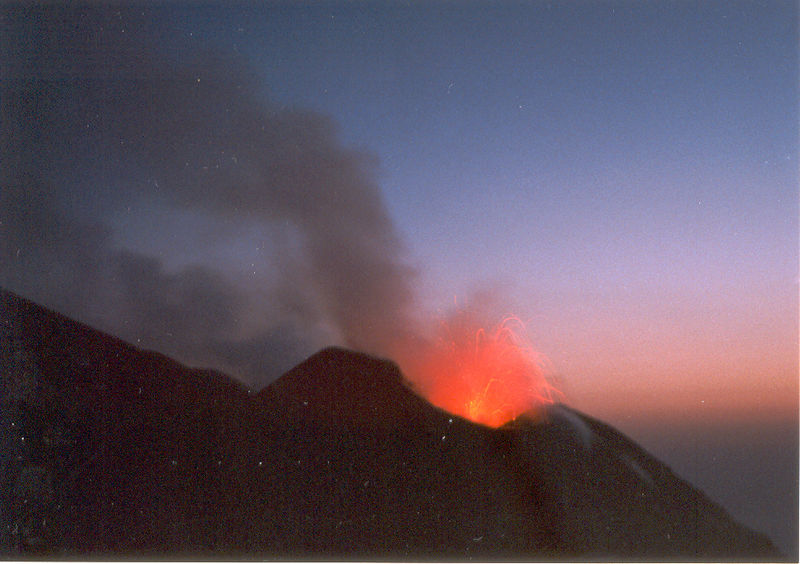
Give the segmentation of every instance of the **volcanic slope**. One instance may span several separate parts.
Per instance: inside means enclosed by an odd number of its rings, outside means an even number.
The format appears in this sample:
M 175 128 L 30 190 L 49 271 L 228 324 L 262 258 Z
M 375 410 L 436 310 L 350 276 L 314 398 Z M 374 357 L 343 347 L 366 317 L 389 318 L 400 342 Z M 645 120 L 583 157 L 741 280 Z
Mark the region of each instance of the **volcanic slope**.
M 229 377 L 215 372 L 189 369 L 161 355 L 140 350 L 5 291 L 0 291 L 0 367 L 2 371 L 1 549 L 6 556 L 123 555 L 367 559 L 493 558 L 554 559 L 729 559 L 772 560 L 781 558 L 766 538 L 735 523 L 726 512 L 614 429 L 562 405 L 552 407 L 544 419 L 523 416 L 499 429 L 482 427 L 433 407 L 407 387 L 395 364 L 333 347 L 312 356 L 257 394 L 251 394 Z

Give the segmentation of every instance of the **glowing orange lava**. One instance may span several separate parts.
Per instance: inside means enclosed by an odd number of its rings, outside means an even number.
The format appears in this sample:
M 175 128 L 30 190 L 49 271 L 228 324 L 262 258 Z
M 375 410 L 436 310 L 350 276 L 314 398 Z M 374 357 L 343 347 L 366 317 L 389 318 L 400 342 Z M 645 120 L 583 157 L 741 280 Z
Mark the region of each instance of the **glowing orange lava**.
M 462 320 L 446 327 L 445 334 L 419 360 L 414 381 L 430 402 L 452 413 L 491 427 L 498 427 L 525 412 L 538 412 L 543 406 L 554 403 L 553 395 L 558 393 L 548 381 L 546 373 L 546 359 L 525 342 L 521 335 L 524 331 L 523 323 L 514 317 L 506 319 L 490 332 L 475 328 Z

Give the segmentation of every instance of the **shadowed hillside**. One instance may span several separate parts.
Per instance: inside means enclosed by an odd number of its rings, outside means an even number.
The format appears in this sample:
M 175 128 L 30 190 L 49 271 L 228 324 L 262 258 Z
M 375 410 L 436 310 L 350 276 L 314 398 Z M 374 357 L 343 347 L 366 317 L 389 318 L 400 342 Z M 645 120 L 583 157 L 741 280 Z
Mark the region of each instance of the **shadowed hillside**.
M 733 522 L 727 513 L 613 428 L 564 406 L 554 406 L 543 421 L 522 417 L 499 429 L 490 429 L 450 415 L 428 404 L 409 389 L 394 364 L 342 349 L 328 348 L 307 359 L 258 394 L 250 394 L 232 379 L 216 372 L 189 369 L 159 354 L 142 351 L 7 292 L 0 292 L 0 368 L 2 372 L 2 545 L 5 556 L 123 555 L 305 558 L 412 559 L 420 558 L 627 559 L 714 559 L 773 560 L 780 557 L 767 539 Z

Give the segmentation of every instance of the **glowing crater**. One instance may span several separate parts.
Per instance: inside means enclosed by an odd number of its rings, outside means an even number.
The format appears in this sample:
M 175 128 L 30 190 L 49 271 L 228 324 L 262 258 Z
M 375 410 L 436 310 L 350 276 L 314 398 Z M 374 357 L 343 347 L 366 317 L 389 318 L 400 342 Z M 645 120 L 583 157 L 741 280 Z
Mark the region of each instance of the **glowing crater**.
M 490 427 L 498 427 L 526 412 L 540 413 L 544 406 L 554 403 L 554 395 L 559 393 L 549 382 L 546 358 L 531 347 L 524 338 L 524 326 L 518 318 L 508 317 L 491 331 L 476 327 L 466 319 L 444 326 L 443 335 L 423 354 L 412 377 L 422 394 L 433 404 L 452 413 Z

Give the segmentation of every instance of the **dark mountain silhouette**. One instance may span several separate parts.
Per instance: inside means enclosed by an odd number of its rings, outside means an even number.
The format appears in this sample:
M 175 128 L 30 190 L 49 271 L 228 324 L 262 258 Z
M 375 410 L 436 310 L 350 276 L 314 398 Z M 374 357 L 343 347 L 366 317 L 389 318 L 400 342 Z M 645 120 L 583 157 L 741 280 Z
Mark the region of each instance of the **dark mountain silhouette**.
M 161 355 L 140 350 L 5 291 L 0 291 L 0 366 L 2 377 L 0 545 L 5 556 L 101 556 L 399 559 L 711 559 L 775 560 L 782 557 L 765 537 L 734 522 L 726 512 L 616 430 L 565 406 L 552 407 L 545 418 L 523 417 L 499 429 L 490 429 L 442 412 L 409 390 L 395 364 L 342 349 L 327 348 L 298 365 L 260 393 L 253 395 L 225 374 L 189 369 Z

